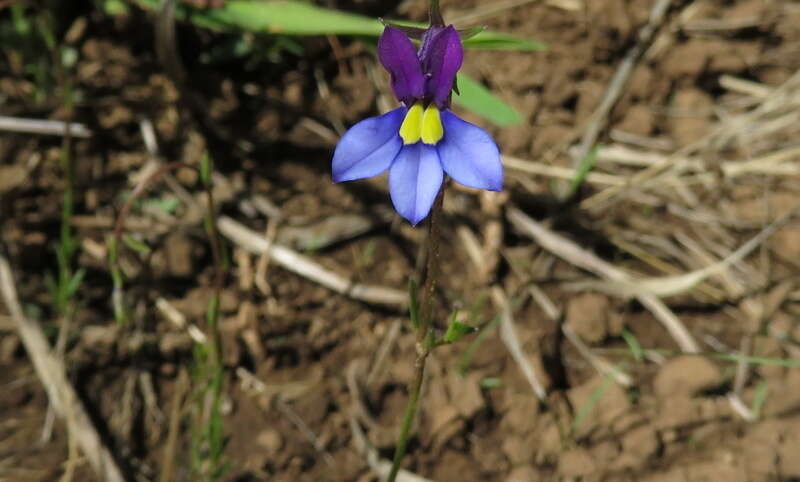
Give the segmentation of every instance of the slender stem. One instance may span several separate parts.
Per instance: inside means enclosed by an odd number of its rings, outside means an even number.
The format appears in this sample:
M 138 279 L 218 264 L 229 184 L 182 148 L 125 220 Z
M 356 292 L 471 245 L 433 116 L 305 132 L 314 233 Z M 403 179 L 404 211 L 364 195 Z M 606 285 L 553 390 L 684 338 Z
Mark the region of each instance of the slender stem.
M 394 482 L 400 469 L 400 465 L 405 455 L 411 427 L 415 418 L 421 393 L 422 384 L 424 377 L 425 362 L 428 352 L 418 355 L 415 365 L 415 377 L 410 386 L 410 397 L 406 409 L 402 423 L 401 430 L 394 456 L 392 468 L 388 478 L 388 482 Z
M 417 356 L 415 362 L 415 376 L 409 387 L 409 399 L 403 419 L 390 473 L 387 482 L 395 482 L 401 464 L 406 452 L 410 431 L 417 412 L 424 378 L 425 364 L 433 344 L 431 338 L 431 326 L 436 288 L 438 278 L 440 234 L 440 219 L 442 211 L 445 186 L 443 185 L 431 210 L 427 242 L 427 262 L 425 280 L 422 291 L 421 307 L 417 332 Z
M 421 327 L 417 335 L 418 342 L 423 342 L 427 335 L 431 322 L 439 271 L 440 247 L 440 220 L 443 209 L 443 204 L 445 185 L 443 185 L 438 194 L 431 211 L 428 237 L 427 240 L 427 263 L 420 314 L 421 322 Z

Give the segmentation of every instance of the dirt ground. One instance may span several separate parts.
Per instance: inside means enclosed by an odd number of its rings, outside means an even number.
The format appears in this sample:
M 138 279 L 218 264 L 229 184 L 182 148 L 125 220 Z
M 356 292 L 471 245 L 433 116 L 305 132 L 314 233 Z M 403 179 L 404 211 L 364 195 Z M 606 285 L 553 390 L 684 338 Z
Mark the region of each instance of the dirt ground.
M 422 408 L 404 467 L 422 480 L 465 481 L 607 480 L 612 481 L 800 481 L 800 263 L 800 225 L 794 219 L 800 205 L 800 81 L 800 4 L 791 0 L 676 1 L 639 58 L 610 113 L 603 118 L 594 170 L 573 196 L 563 195 L 576 171 L 569 149 L 579 142 L 627 53 L 634 48 L 654 2 L 641 0 L 554 0 L 523 3 L 442 0 L 444 17 L 544 41 L 550 49 L 532 53 L 468 51 L 464 69 L 521 112 L 525 122 L 501 129 L 460 110 L 467 119 L 490 128 L 507 158 L 506 191 L 493 195 L 451 186 L 445 201 L 443 262 L 438 311 L 441 319 L 455 307 L 482 332 L 433 352 L 428 367 Z M 356 39 L 299 38 L 300 52 L 275 47 L 273 41 L 179 25 L 178 37 L 189 80 L 182 96 L 154 54 L 152 16 L 136 7 L 121 17 L 98 12 L 90 2 L 76 2 L 61 12 L 67 40 L 79 55 L 71 76 L 79 98 L 71 115 L 53 91 L 35 102 L 36 82 L 16 69 L 11 49 L 0 45 L 0 114 L 10 116 L 73 120 L 88 125 L 94 136 L 70 141 L 75 170 L 75 265 L 86 270 L 68 326 L 57 314 L 47 280 L 55 271 L 65 177 L 60 167 L 61 137 L 0 134 L 0 252 L 9 258 L 26 315 L 40 321 L 51 344 L 62 334 L 66 371 L 94 423 L 131 480 L 164 480 L 162 469 L 170 464 L 174 480 L 190 480 L 187 377 L 192 363 L 193 327 L 202 331 L 213 280 L 211 253 L 200 215 L 191 208 L 204 202 L 195 170 L 179 169 L 155 186 L 129 216 L 125 230 L 152 248 L 146 256 L 127 249 L 120 256 L 132 318 L 125 326 L 115 323 L 107 242 L 126 197 L 151 167 L 178 160 L 195 166 L 207 150 L 216 162 L 215 195 L 220 216 L 350 281 L 404 291 L 425 234 L 391 214 L 385 178 L 334 186 L 329 173 L 332 148 L 344 128 L 393 104 L 385 75 L 365 44 Z M 254 253 L 243 237 L 222 229 L 231 260 L 220 303 L 225 385 L 222 406 L 228 481 L 376 481 L 375 458 L 390 459 L 413 372 L 414 336 L 398 300 L 359 300 L 297 273 L 291 262 Z M 49 420 L 47 395 L 16 332 L 8 309 L 0 306 L 0 481 L 98 480 L 84 456 L 74 452 L 64 422 Z M 329 1 L 331 5 L 374 16 L 425 19 L 423 2 Z M 242 37 L 254 46 L 247 56 L 224 55 Z M 774 231 L 741 254 L 730 256 L 765 229 Z M 670 319 L 686 329 L 688 340 L 667 327 Z M 536 237 L 524 220 L 533 221 L 549 238 Z M 547 393 L 537 398 L 536 379 Z

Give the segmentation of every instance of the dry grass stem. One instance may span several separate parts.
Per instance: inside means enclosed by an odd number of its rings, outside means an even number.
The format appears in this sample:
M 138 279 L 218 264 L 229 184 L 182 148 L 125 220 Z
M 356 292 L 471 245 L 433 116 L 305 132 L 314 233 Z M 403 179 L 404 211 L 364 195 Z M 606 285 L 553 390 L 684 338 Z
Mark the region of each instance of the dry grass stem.
M 575 178 L 577 174 L 576 169 L 548 165 L 536 162 L 524 160 L 504 155 L 503 160 L 504 166 L 509 169 L 536 175 L 566 180 L 571 180 Z M 584 180 L 589 183 L 608 186 L 621 186 L 625 185 L 625 181 L 622 177 L 595 172 L 590 172 Z
M 259 234 L 245 227 L 233 219 L 223 215 L 218 221 L 220 233 L 241 247 L 255 254 L 262 254 L 269 253 L 273 261 L 287 270 L 318 283 L 340 294 L 365 302 L 402 307 L 407 304 L 407 296 L 405 292 L 392 288 L 354 283 L 314 262 L 308 258 L 290 249 L 275 243 L 271 244 Z
M 68 133 L 71 137 L 84 138 L 88 138 L 92 136 L 92 132 L 83 124 L 77 123 L 69 123 L 62 121 L 18 118 L 5 116 L 0 116 L 0 131 L 15 132 L 29 134 L 48 135 L 63 136 Z
M 501 338 L 514 360 L 520 368 L 537 397 L 542 401 L 546 401 L 547 395 L 546 390 L 535 371 L 527 356 L 522 349 L 518 336 L 515 329 L 511 305 L 504 292 L 499 286 L 493 286 L 491 293 L 492 297 L 497 307 L 501 311 L 500 334 Z
M 380 455 L 370 442 L 360 426 L 359 419 L 371 426 L 377 426 L 377 422 L 369 414 L 363 403 L 358 377 L 361 360 L 352 360 L 347 369 L 347 384 L 350 391 L 351 405 L 349 417 L 352 439 L 358 453 L 364 457 L 371 470 L 382 480 L 387 479 L 392 467 L 391 461 L 380 458 Z M 397 475 L 396 480 L 400 482 L 434 482 L 401 468 Z
M 307 382 L 299 382 L 284 384 L 276 390 L 276 389 L 265 384 L 253 374 L 242 367 L 238 367 L 236 373 L 242 382 L 243 388 L 252 390 L 261 395 L 266 396 L 272 399 L 272 405 L 279 410 L 312 445 L 322 456 L 325 463 L 331 468 L 335 467 L 335 461 L 319 438 L 290 405 L 286 403 L 285 398 L 293 398 L 300 395 L 296 393 L 289 393 L 284 395 L 282 392 L 283 387 L 288 387 L 302 384 L 301 393 L 305 393 L 312 386 Z
M 637 36 L 637 41 L 626 54 L 608 85 L 607 89 L 599 105 L 593 113 L 585 129 L 577 150 L 573 156 L 573 165 L 576 166 L 590 151 L 596 143 L 600 133 L 607 123 L 608 117 L 613 107 L 622 94 L 638 60 L 650 44 L 664 20 L 672 0 L 656 0 L 651 10 L 647 24 L 641 28 Z
M 722 261 L 716 262 L 701 269 L 680 275 L 674 276 L 651 278 L 632 277 L 627 275 L 624 279 L 607 281 L 603 283 L 586 283 L 600 290 L 627 298 L 649 295 L 661 298 L 673 296 L 688 292 L 707 279 L 713 276 L 722 275 L 727 288 L 733 298 L 742 295 L 741 288 L 726 272 L 732 266 L 740 262 L 757 248 L 773 233 L 780 227 L 780 223 L 773 223 L 748 241 Z
M 550 231 L 515 207 L 508 207 L 507 216 L 509 220 L 518 230 L 531 237 L 541 246 L 574 265 L 592 272 L 611 281 L 622 282 L 630 282 L 631 278 L 628 274 L 580 247 L 570 240 Z M 682 350 L 689 353 L 696 353 L 700 351 L 699 345 L 683 324 L 666 305 L 655 296 L 648 294 L 639 294 L 635 297 L 662 323 Z
M 172 323 L 177 328 L 181 330 L 185 330 L 196 343 L 203 344 L 208 341 L 204 332 L 193 323 L 188 323 L 184 315 L 165 299 L 162 297 L 156 298 L 156 307 L 168 321 Z
M 351 414 L 349 418 L 352 437 L 357 450 L 366 460 L 367 464 L 370 468 L 382 481 L 388 477 L 391 470 L 392 464 L 389 460 L 380 458 L 378 451 L 370 444 L 354 415 Z M 417 475 L 405 469 L 400 469 L 395 480 L 399 482 L 434 482 L 431 480 Z
M 573 344 L 581 356 L 585 358 L 601 375 L 610 376 L 615 382 L 628 388 L 633 385 L 633 381 L 631 377 L 608 361 L 601 357 L 592 353 L 588 346 L 581 339 L 568 324 L 562 324 L 562 331 L 567 339 Z
M 55 410 L 66 422 L 69 432 L 75 435 L 78 444 L 96 473 L 103 480 L 111 482 L 123 482 L 125 479 L 110 450 L 106 447 L 72 386 L 67 379 L 63 364 L 53 354 L 39 323 L 26 317 L 20 305 L 11 269 L 5 257 L 0 256 L 0 289 L 4 302 L 16 325 L 17 332 L 22 340 L 27 352 Z
M 762 99 L 766 98 L 771 94 L 773 89 L 763 84 L 749 80 L 736 77 L 729 75 L 722 75 L 719 79 L 720 86 L 730 91 Z
M 184 403 L 184 399 L 189 390 L 189 376 L 185 370 L 181 370 L 178 375 L 172 399 L 170 405 L 169 422 L 166 442 L 163 454 L 161 471 L 159 478 L 160 482 L 169 482 L 173 480 L 175 458 L 178 448 L 178 438 L 180 430 L 181 420 L 183 416 L 182 409 Z
M 391 350 L 394 347 L 403 325 L 403 320 L 398 319 L 392 322 L 377 351 L 370 365 L 370 369 L 365 382 L 367 387 L 372 387 L 377 381 L 380 376 L 385 370 Z

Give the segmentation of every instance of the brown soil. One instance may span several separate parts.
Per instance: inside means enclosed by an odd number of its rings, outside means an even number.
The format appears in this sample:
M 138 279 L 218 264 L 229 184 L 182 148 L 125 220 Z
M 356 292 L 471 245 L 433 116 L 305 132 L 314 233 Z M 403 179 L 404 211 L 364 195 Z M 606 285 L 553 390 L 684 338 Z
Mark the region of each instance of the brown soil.
M 800 369 L 754 364 L 740 396 L 750 406 L 763 385 L 769 388 L 758 421 L 744 421 L 726 397 L 734 386 L 735 363 L 687 355 L 635 362 L 627 353 L 623 333 L 631 332 L 643 347 L 677 351 L 677 345 L 653 315 L 636 302 L 604 291 L 574 287 L 592 276 L 537 246 L 507 223 L 503 210 L 512 204 L 620 268 L 656 277 L 691 271 L 685 259 L 708 263 L 679 240 L 708 239 L 728 253 L 758 232 L 764 223 L 795 209 L 800 185 L 796 173 L 779 178 L 756 175 L 689 190 L 700 201 L 693 212 L 711 212 L 732 221 L 711 226 L 670 208 L 685 198 L 646 191 L 599 209 L 557 202 L 553 179 L 509 171 L 506 193 L 492 196 L 451 188 L 446 203 L 440 312 L 476 307 L 487 332 L 464 375 L 458 368 L 472 339 L 436 350 L 429 362 L 422 412 L 404 465 L 410 471 L 436 481 L 622 480 L 721 481 L 800 480 Z M 179 33 L 193 93 L 206 113 L 199 121 L 155 58 L 149 16 L 136 9 L 127 17 L 110 18 L 83 6 L 64 13 L 75 31 L 69 40 L 80 54 L 73 81 L 81 94 L 74 117 L 96 132 L 91 139 L 73 139 L 76 180 L 75 231 L 82 249 L 76 263 L 87 272 L 64 353 L 69 377 L 131 480 L 157 480 L 163 466 L 172 404 L 192 361 L 192 338 L 156 308 L 161 297 L 200 328 L 214 276 L 201 220 L 189 216 L 184 203 L 171 215 L 145 205 L 130 216 L 129 229 L 154 249 L 145 260 L 127 251 L 123 259 L 133 320 L 127 327 L 114 324 L 105 242 L 135 175 L 150 159 L 139 131 L 142 118 L 155 128 L 160 161 L 196 163 L 206 148 L 212 152 L 221 175 L 216 195 L 220 211 L 258 232 L 268 232 L 263 199 L 280 210 L 276 239 L 351 280 L 403 289 L 412 272 L 424 230 L 387 216 L 385 178 L 333 186 L 328 167 L 337 132 L 390 102 L 385 77 L 366 48 L 355 40 L 306 39 L 300 56 L 282 50 L 279 61 L 256 49 L 262 61 L 212 57 L 233 37 L 180 26 Z M 390 458 L 413 370 L 414 340 L 403 311 L 354 301 L 271 263 L 263 285 L 253 278 L 259 258 L 230 243 L 231 264 L 221 303 L 226 388 L 223 406 L 228 480 L 377 480 L 350 427 L 353 416 L 382 458 Z M 611 144 L 626 136 L 647 139 L 655 152 L 671 152 L 703 138 L 742 102 L 719 83 L 726 74 L 775 89 L 791 77 L 800 62 L 800 8 L 789 0 L 679 2 L 636 68 L 600 140 Z M 469 52 L 464 68 L 524 114 L 525 123 L 506 129 L 491 128 L 506 155 L 566 167 L 572 164 L 564 149 L 579 138 L 622 59 L 648 17 L 651 1 L 591 0 L 576 12 L 557 6 L 560 2 L 535 2 L 478 20 L 493 29 L 545 41 L 551 49 L 540 53 Z M 707 351 L 738 351 L 748 339 L 753 355 L 787 359 L 797 355 L 797 282 L 800 228 L 788 224 L 730 277 L 714 276 L 692 291 L 665 300 Z M 64 178 L 59 168 L 60 138 L 4 134 L 0 139 L 0 205 L 3 249 L 12 261 L 21 298 L 30 316 L 40 318 L 54 343 L 59 326 L 45 279 L 54 272 Z M 47 397 L 3 308 L 0 328 L 0 481 L 59 480 L 71 460 L 66 427 L 57 421 L 48 440 L 41 441 L 48 410 Z M 7 57 L 0 72 L 0 111 L 6 116 L 62 118 L 67 114 L 52 91 L 40 105 L 30 100 L 36 84 L 13 69 L 13 55 L 0 45 Z M 521 302 L 512 313 L 520 344 L 549 393 L 541 404 L 490 321 L 499 311 L 489 293 L 494 285 Z M 746 159 L 797 143 L 788 135 L 769 144 L 743 141 L 705 155 L 711 174 L 727 159 Z M 599 373 L 561 333 L 564 322 L 594 351 L 632 376 L 627 388 Z M 200 192 L 194 171 L 178 170 L 172 188 L 161 183 L 147 197 L 173 199 Z M 329 2 L 374 15 L 424 18 L 422 1 L 397 11 L 362 2 Z M 174 479 L 189 480 L 189 428 L 182 417 Z M 466 228 L 488 243 L 485 268 L 475 266 L 462 239 Z M 564 316 L 553 319 L 527 294 L 532 283 L 541 288 Z M 442 1 L 446 17 L 455 19 L 489 3 Z M 78 457 L 73 480 L 96 480 L 86 460 Z M 369 225 L 355 237 L 335 230 L 367 219 Z M 265 384 L 259 392 L 242 380 L 243 369 Z M 577 202 L 596 194 L 603 186 L 587 185 L 579 191 Z M 623 178 L 637 172 L 631 166 L 606 171 Z M 760 305 L 762 319 L 749 315 L 748 302 Z M 334 236 L 332 245 L 314 249 L 321 236 Z M 385 365 L 375 364 L 382 347 L 389 350 Z

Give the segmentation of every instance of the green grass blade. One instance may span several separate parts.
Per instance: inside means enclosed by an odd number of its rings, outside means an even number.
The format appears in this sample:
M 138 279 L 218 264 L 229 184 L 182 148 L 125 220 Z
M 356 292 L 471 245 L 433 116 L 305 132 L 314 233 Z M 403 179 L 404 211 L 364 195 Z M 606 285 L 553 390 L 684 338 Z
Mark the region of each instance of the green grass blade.
M 644 355 L 642 347 L 635 336 L 631 332 L 627 330 L 623 330 L 622 335 L 623 338 L 628 345 L 630 349 L 632 355 L 636 362 L 640 362 L 644 360 Z
M 453 98 L 454 103 L 483 117 L 495 124 L 502 127 L 517 124 L 523 120 L 522 115 L 512 107 L 501 100 L 493 94 L 484 86 L 470 77 L 464 74 L 458 74 L 457 79 L 457 84 L 460 91 L 460 95 L 454 95 Z
M 581 159 L 580 163 L 572 180 L 568 194 L 568 196 L 572 196 L 586 179 L 590 172 L 594 169 L 599 152 L 601 146 L 595 146 Z
M 577 433 L 587 420 L 607 390 L 614 382 L 613 378 L 610 376 L 605 376 L 603 381 L 590 395 L 584 404 L 579 407 L 572 424 L 571 429 L 571 433 L 573 434 Z
M 221 8 L 201 10 L 178 9 L 177 17 L 183 19 L 189 18 L 193 22 L 203 27 L 218 30 L 239 29 L 254 32 L 288 35 L 334 35 L 379 36 L 384 28 L 378 19 L 322 7 L 298 1 L 282 0 L 265 1 L 245 0 L 230 0 Z M 501 33 L 484 31 L 464 41 L 466 47 L 483 49 L 529 51 L 543 50 L 547 47 L 542 43 Z M 159 7 L 159 0 L 136 0 L 138 4 L 146 8 L 155 9 Z M 421 26 L 424 25 L 405 22 L 397 22 L 404 25 Z
M 755 420 L 759 420 L 762 414 L 762 410 L 768 396 L 769 392 L 769 383 L 765 380 L 759 383 L 756 388 L 753 399 L 752 413 Z

